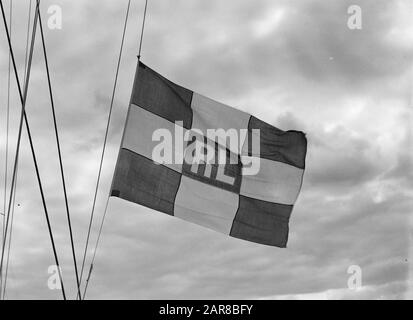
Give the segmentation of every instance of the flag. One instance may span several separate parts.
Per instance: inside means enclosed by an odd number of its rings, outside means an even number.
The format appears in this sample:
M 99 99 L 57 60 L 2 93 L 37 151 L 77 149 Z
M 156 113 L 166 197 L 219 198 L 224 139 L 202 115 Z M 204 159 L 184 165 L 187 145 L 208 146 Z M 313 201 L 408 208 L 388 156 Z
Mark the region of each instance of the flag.
M 126 122 L 111 188 L 111 196 L 127 200 L 237 238 L 268 245 L 286 247 L 288 237 L 290 216 L 301 187 L 304 172 L 307 143 L 305 134 L 299 131 L 283 131 L 249 114 L 218 102 L 173 83 L 139 61 L 137 69 Z

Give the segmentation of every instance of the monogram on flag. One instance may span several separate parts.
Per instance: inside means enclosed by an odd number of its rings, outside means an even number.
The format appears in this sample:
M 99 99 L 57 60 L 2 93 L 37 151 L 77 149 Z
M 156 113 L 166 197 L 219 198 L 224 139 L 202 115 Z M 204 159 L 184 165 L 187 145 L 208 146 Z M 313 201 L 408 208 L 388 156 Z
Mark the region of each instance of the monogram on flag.
M 283 131 L 249 114 L 220 103 L 173 83 L 139 61 L 137 68 L 132 96 L 111 189 L 112 196 L 136 203 L 234 237 L 258 243 L 286 248 L 288 237 L 290 216 L 301 187 L 304 172 L 307 143 L 305 134 L 299 131 Z

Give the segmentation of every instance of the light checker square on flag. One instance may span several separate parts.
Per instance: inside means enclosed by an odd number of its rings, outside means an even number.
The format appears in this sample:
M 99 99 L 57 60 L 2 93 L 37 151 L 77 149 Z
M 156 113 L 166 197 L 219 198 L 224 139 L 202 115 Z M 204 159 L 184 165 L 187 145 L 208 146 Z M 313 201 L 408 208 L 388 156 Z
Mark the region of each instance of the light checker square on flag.
M 139 61 L 122 141 L 111 188 L 111 195 L 127 200 L 234 237 L 267 245 L 286 247 L 288 236 L 290 216 L 301 187 L 305 164 L 307 141 L 303 132 L 297 131 L 283 131 L 249 114 L 215 101 L 175 84 Z M 193 161 L 200 150 L 208 159 Z M 215 130 L 216 135 L 211 138 L 208 130 Z M 231 133 L 236 133 L 235 139 L 231 139 Z

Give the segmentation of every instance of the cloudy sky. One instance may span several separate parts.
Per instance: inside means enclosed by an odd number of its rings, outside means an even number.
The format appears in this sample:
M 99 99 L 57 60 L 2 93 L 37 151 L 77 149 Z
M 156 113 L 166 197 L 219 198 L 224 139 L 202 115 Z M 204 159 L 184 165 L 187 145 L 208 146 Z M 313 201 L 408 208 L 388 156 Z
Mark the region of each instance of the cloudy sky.
M 367 298 L 371 299 L 412 297 L 409 273 L 413 260 L 411 253 L 413 193 L 413 80 L 413 4 L 411 0 L 372 1 L 367 0 L 337 1 L 307 0 L 210 1 L 196 0 L 164 1 L 150 0 L 141 61 L 175 82 L 202 94 L 250 113 L 284 130 L 295 129 L 307 132 L 308 152 L 303 187 L 290 221 L 290 235 L 287 249 L 268 247 L 235 239 L 119 199 L 111 199 L 87 298 L 141 299 L 283 298 Z M 42 2 L 43 23 L 47 22 L 47 8 L 55 3 L 63 9 L 62 30 L 45 30 L 77 252 L 79 262 L 83 251 L 109 105 L 127 0 L 51 0 Z M 47 288 L 48 268 L 54 262 L 27 138 L 24 132 L 19 170 L 7 293 L 9 299 L 61 299 L 61 292 Z M 75 297 L 75 281 L 43 58 L 38 36 L 36 43 L 28 97 L 27 110 L 68 296 Z M 132 4 L 103 173 L 91 243 L 95 242 L 116 159 L 134 76 L 144 0 L 132 0 Z M 3 203 L 8 53 L 3 24 L 0 29 L 0 178 Z M 26 32 L 29 0 L 14 0 L 13 42 L 21 78 L 23 73 Z M 11 88 L 11 111 L 10 160 L 14 153 L 20 105 L 14 82 Z M 354 3 L 362 8 L 362 30 L 349 30 L 347 8 Z M 362 269 L 362 287 L 358 290 L 348 289 L 348 267 L 356 264 Z M 7 12 L 10 0 L 3 0 Z

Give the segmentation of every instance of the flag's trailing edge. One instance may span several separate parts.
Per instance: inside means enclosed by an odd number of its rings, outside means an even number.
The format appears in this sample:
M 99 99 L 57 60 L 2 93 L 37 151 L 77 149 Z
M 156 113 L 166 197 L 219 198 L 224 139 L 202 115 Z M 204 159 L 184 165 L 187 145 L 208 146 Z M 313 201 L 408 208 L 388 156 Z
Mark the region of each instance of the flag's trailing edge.
M 134 87 L 111 189 L 111 196 L 115 196 L 232 236 L 238 238 L 263 244 L 281 247 L 286 247 L 289 227 L 289 218 L 301 187 L 304 170 L 307 145 L 305 134 L 298 131 L 282 131 L 244 112 L 222 104 L 173 83 L 139 61 L 135 77 Z M 195 167 L 184 161 L 189 148 L 182 148 L 183 142 L 172 138 L 170 142 L 174 151 L 174 161 L 162 164 L 153 162 L 153 150 L 161 143 L 154 138 L 154 132 L 160 128 L 169 130 L 172 134 L 199 130 L 205 135 L 206 129 L 243 130 L 247 131 L 237 150 L 229 150 L 225 139 L 216 141 L 216 147 L 226 149 L 227 158 L 238 159 L 235 163 L 208 166 L 201 164 Z M 260 161 L 259 172 L 254 175 L 243 175 L 245 163 L 243 159 L 248 157 Z M 255 154 L 251 144 L 255 130 L 259 128 L 259 154 Z M 185 147 L 192 143 L 185 142 Z

